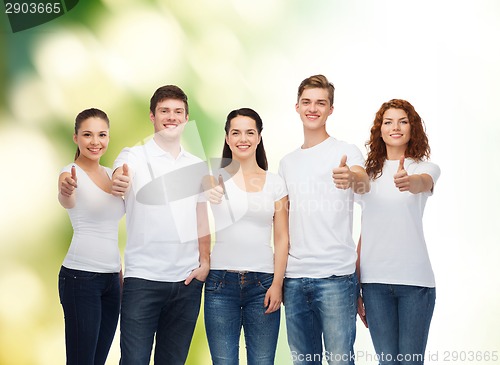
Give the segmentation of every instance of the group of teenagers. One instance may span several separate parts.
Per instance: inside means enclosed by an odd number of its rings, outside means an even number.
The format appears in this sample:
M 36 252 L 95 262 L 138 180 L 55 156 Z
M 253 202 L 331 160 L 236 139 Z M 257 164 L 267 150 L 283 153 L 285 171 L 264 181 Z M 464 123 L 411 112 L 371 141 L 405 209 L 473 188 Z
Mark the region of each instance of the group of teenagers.
M 154 364 L 185 364 L 199 312 L 204 287 L 204 322 L 213 364 L 238 364 L 240 335 L 243 328 L 248 364 L 274 364 L 282 303 L 285 309 L 287 337 L 293 364 L 353 364 L 357 314 L 369 329 L 379 364 L 422 364 L 435 300 L 435 282 L 423 233 L 422 218 L 426 203 L 441 172 L 438 166 L 429 161 L 430 151 L 422 120 L 409 101 L 394 99 L 383 103 L 375 116 L 368 141 L 366 162 L 359 148 L 328 135 L 325 122 L 333 112 L 334 87 L 324 75 L 314 75 L 300 82 L 295 108 L 303 124 L 304 143 L 281 159 L 278 173 L 270 173 L 262 136 L 263 122 L 257 111 L 246 107 L 229 112 L 225 125 L 225 138 L 221 162 L 209 172 L 199 167 L 207 164 L 181 147 L 181 136 L 189 118 L 188 97 L 175 85 L 162 86 L 151 96 L 149 117 L 156 133 L 145 143 L 121 150 L 112 169 L 99 165 L 110 139 L 108 115 L 97 108 L 86 109 L 77 115 L 73 138 L 78 147 L 74 161 L 62 169 L 59 178 L 59 202 L 68 212 L 74 232 L 59 274 L 59 294 L 64 314 L 67 364 L 104 365 L 120 318 L 120 365 L 148 365 L 154 348 Z M 127 234 L 123 276 L 118 241 L 118 226 L 125 213 Z M 362 206 L 361 234 L 357 245 L 352 236 L 354 202 Z

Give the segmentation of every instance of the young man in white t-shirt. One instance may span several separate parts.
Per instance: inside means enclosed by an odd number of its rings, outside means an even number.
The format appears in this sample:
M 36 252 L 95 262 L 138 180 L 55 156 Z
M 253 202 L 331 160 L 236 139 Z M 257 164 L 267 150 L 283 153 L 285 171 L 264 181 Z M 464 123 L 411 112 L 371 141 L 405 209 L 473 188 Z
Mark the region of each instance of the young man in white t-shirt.
M 209 271 L 210 238 L 209 234 L 206 203 L 200 200 L 201 179 L 207 172 L 203 170 L 204 162 L 185 151 L 180 144 L 181 135 L 188 120 L 188 106 L 186 94 L 177 86 L 167 85 L 156 90 L 150 101 L 150 119 L 153 124 L 155 133 L 154 137 L 143 145 L 123 149 L 114 163 L 115 171 L 113 177 L 113 194 L 124 196 L 126 205 L 127 241 L 125 252 L 125 266 L 120 327 L 121 365 L 149 365 L 153 343 L 155 341 L 154 364 L 180 364 L 185 363 L 200 307 L 202 287 Z
M 352 235 L 353 192 L 362 193 L 369 190 L 369 179 L 363 167 L 364 159 L 358 148 L 329 136 L 326 130 L 326 121 L 333 111 L 334 86 L 322 75 L 316 75 L 303 80 L 299 87 L 296 109 L 303 123 L 304 144 L 284 157 L 280 163 L 280 174 L 285 180 L 289 194 L 290 210 L 290 247 L 284 287 L 284 299 L 288 340 L 294 364 L 321 364 L 324 359 L 330 364 L 354 364 L 353 346 L 356 330 L 355 326 L 359 288 L 355 271 L 356 251 Z

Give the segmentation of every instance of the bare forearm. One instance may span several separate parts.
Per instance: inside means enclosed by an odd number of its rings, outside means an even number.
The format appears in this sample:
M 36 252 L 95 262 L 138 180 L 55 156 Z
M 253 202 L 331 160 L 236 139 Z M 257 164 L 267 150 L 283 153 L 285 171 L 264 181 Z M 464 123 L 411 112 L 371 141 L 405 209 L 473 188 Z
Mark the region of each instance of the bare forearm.
M 352 188 L 354 192 L 358 194 L 362 194 L 366 193 L 370 191 L 370 185 L 369 178 L 367 174 L 363 169 L 355 170 L 353 170 L 353 179 Z
M 409 176 L 409 191 L 414 194 L 422 193 L 431 191 L 433 187 L 433 181 L 429 174 L 415 174 Z
M 288 257 L 288 241 L 287 237 L 286 237 L 275 240 L 274 247 L 274 277 L 273 282 L 282 285 L 284 278 Z
M 58 197 L 58 199 L 61 205 L 62 206 L 67 209 L 70 209 L 74 207 L 76 202 L 75 196 L 74 194 L 70 196 L 66 196 L 59 192 Z

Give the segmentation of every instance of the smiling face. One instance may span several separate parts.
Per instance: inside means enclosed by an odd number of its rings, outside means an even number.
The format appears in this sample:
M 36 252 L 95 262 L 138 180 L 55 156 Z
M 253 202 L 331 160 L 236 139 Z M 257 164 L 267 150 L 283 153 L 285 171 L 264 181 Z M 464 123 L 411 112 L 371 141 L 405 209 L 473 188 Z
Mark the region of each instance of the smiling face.
M 320 88 L 306 88 L 302 93 L 296 105 L 296 110 L 299 114 L 305 129 L 315 130 L 321 128 L 326 128 L 325 124 L 327 119 L 333 112 L 333 105 L 330 104 L 329 99 L 328 89 Z
M 155 133 L 156 133 L 165 138 L 172 140 L 180 139 L 180 137 L 188 120 L 188 115 L 186 112 L 185 105 L 182 100 L 174 99 L 164 99 L 157 103 L 154 114 L 150 112 L 150 119 L 154 126 Z
M 391 108 L 386 110 L 383 116 L 381 128 L 381 136 L 386 145 L 388 153 L 390 149 L 404 153 L 411 137 L 411 126 L 406 112 L 402 109 Z
M 226 137 L 226 142 L 231 150 L 233 159 L 237 161 L 242 161 L 249 158 L 255 159 L 256 149 L 261 140 L 261 136 L 258 133 L 255 120 L 246 116 L 238 115 L 230 121 L 230 127 Z
M 107 122 L 100 118 L 94 117 L 90 117 L 81 122 L 78 131 L 73 137 L 74 142 L 77 144 L 80 151 L 79 159 L 99 160 L 100 158 L 106 151 L 109 143 L 109 128 Z

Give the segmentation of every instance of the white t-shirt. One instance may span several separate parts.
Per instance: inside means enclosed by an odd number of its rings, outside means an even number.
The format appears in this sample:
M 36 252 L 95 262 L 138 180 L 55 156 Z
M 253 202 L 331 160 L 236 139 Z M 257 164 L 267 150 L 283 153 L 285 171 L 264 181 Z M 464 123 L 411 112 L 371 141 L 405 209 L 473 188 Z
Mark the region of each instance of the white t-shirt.
M 131 187 L 125 196 L 127 231 L 127 243 L 125 251 L 125 277 L 135 277 L 153 281 L 174 282 L 185 280 L 192 270 L 199 267 L 199 255 L 196 208 L 201 194 L 201 178 L 207 174 L 206 164 L 200 159 L 182 149 L 177 158 L 160 148 L 152 138 L 145 145 L 122 149 L 114 164 L 115 169 L 127 162 L 132 178 Z
M 266 171 L 266 180 L 261 192 L 247 192 L 238 187 L 232 178 L 224 182 L 228 199 L 223 199 L 221 204 L 210 204 L 214 216 L 216 235 L 216 240 L 211 256 L 211 269 L 247 271 L 274 273 L 274 267 L 273 250 L 270 243 L 275 209 L 274 203 L 287 195 L 285 183 L 281 177 Z M 221 173 L 226 180 L 227 173 L 222 168 Z
M 400 192 L 394 183 L 394 174 L 398 171 L 399 160 L 386 160 L 380 177 L 371 182 L 371 188 L 369 193 L 356 197 L 356 201 L 360 202 L 362 210 L 362 218 L 361 237 L 362 241 L 360 261 L 361 283 L 379 283 L 435 287 L 435 281 L 424 238 L 422 219 L 427 199 L 433 193 L 429 192 L 416 194 L 408 192 Z M 430 175 L 436 184 L 441 171 L 435 163 L 421 161 L 417 162 L 406 157 L 404 165 L 408 175 L 424 173 Z
M 67 209 L 74 232 L 70 246 L 62 265 L 71 269 L 103 273 L 112 273 L 119 272 L 121 268 L 121 261 L 118 243 L 118 225 L 125 212 L 123 199 L 105 192 L 93 182 L 83 169 L 73 163 L 64 167 L 61 171 L 71 173 L 71 167 L 75 166 L 78 186 L 75 191 L 75 207 Z M 108 175 L 111 179 L 112 170 L 105 168 Z
M 332 169 L 338 166 L 343 155 L 347 155 L 347 166 L 364 166 L 364 160 L 360 150 L 354 145 L 330 137 L 318 145 L 305 149 L 298 149 L 285 156 L 280 163 L 280 174 L 285 180 L 290 202 L 290 248 L 286 273 L 286 277 L 293 278 L 307 277 L 314 278 L 324 278 L 334 275 L 345 275 L 352 274 L 355 270 L 356 255 L 355 246 L 352 236 L 353 204 L 353 194 L 352 189 L 342 190 L 335 187 L 332 176 Z

